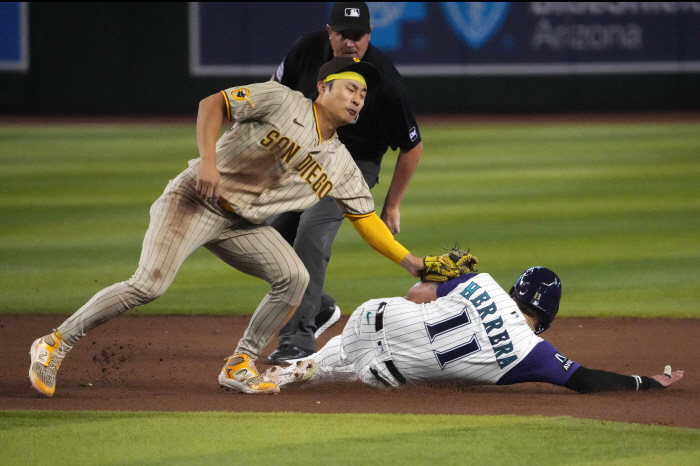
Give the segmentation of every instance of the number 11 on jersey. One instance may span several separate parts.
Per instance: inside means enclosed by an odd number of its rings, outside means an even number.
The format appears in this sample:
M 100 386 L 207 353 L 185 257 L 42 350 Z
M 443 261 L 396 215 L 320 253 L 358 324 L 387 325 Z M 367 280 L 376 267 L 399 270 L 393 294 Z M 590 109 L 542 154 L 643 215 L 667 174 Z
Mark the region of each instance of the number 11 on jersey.
M 447 364 L 475 353 L 481 350 L 481 348 L 475 334 L 472 334 L 466 342 L 455 347 L 442 351 L 433 351 L 443 371 Z M 466 306 L 460 314 L 433 324 L 425 324 L 428 335 L 431 343 L 438 337 L 451 331 L 471 324 L 467 311 Z

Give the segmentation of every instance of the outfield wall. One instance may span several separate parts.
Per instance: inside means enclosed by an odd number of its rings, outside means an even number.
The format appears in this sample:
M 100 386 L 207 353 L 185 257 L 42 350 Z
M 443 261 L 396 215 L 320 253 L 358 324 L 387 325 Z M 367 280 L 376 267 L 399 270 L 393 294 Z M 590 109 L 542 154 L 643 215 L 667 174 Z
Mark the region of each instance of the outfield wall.
M 0 115 L 73 115 L 194 114 L 200 99 L 226 87 L 269 79 L 267 67 L 255 65 L 255 57 L 248 56 L 249 66 L 237 76 L 198 72 L 193 65 L 191 44 L 193 4 L 137 4 L 30 3 L 26 6 L 28 31 L 25 55 L 29 58 L 16 66 L 0 67 Z M 642 65 L 638 74 L 632 64 L 607 68 L 614 71 L 585 71 L 585 67 L 546 68 L 549 72 L 540 75 L 536 66 L 525 73 L 495 72 L 478 64 L 454 65 L 432 65 L 436 75 L 405 66 L 409 91 L 416 111 L 420 113 L 528 113 L 551 112 L 700 111 L 700 74 L 692 61 L 700 32 L 687 18 L 695 19 L 694 3 L 678 7 L 678 16 L 664 16 L 679 36 L 671 41 L 686 58 L 681 57 L 669 66 Z M 273 15 L 279 9 L 270 4 L 270 23 L 276 32 L 261 40 L 263 52 L 274 57 L 277 39 L 280 61 L 291 44 L 283 32 L 294 26 L 293 21 Z M 222 38 L 254 28 L 264 30 L 268 23 L 250 19 L 250 11 L 241 6 L 241 14 L 223 21 L 231 28 L 228 33 L 218 28 L 201 37 Z M 438 7 L 426 6 L 425 16 Z M 612 55 L 605 60 L 619 59 Z

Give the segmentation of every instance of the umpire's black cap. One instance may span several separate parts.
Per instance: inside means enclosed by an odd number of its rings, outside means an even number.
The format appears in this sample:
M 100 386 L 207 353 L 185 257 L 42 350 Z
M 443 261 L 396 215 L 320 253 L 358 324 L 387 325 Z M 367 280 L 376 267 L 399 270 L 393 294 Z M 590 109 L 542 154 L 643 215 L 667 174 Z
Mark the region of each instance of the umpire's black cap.
M 368 6 L 365 2 L 336 2 L 332 7 L 330 15 L 330 26 L 333 31 L 340 31 L 349 30 L 358 31 L 367 34 L 371 32 L 370 25 L 370 14 Z
M 371 64 L 352 57 L 341 57 L 334 57 L 320 68 L 317 81 L 324 81 L 329 75 L 347 72 L 355 72 L 361 75 L 366 81 L 368 91 L 371 89 L 377 89 L 381 81 L 381 75 L 377 68 Z

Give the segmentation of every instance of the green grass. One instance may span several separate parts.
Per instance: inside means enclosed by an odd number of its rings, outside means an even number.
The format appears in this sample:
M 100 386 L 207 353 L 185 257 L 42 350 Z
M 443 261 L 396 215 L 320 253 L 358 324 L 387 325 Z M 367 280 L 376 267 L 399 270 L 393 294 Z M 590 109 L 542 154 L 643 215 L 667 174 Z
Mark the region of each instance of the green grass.
M 396 238 L 417 255 L 439 252 L 440 244 L 470 246 L 480 260 L 480 270 L 491 274 L 507 289 L 523 269 L 536 264 L 554 269 L 563 280 L 562 316 L 597 316 L 700 317 L 700 124 L 588 124 L 465 126 L 423 126 L 424 155 L 402 205 L 402 231 Z M 148 208 L 168 183 L 197 155 L 194 127 L 168 126 L 0 126 L 0 313 L 37 313 L 70 314 L 103 287 L 128 278 L 136 269 L 142 240 L 148 224 Z M 171 288 L 162 298 L 140 309 L 139 313 L 172 313 L 251 314 L 268 289 L 268 284 L 230 269 L 204 249 L 188 258 Z M 365 245 L 349 224 L 343 225 L 335 243 L 326 286 L 346 313 L 371 297 L 402 296 L 415 280 Z M 380 184 L 373 190 L 378 206 L 382 206 L 397 154 L 386 154 Z
M 248 464 L 285 465 L 365 464 L 442 465 L 482 464 L 487 465 L 578 465 L 601 464 L 628 465 L 646 464 L 665 465 L 695 465 L 700 461 L 700 430 L 573 419 L 569 417 L 556 418 L 501 416 L 331 415 L 288 413 L 132 413 L 19 411 L 0 411 L 0 463 L 7 466 L 55 463 L 75 466 L 91 464 L 112 465 Z

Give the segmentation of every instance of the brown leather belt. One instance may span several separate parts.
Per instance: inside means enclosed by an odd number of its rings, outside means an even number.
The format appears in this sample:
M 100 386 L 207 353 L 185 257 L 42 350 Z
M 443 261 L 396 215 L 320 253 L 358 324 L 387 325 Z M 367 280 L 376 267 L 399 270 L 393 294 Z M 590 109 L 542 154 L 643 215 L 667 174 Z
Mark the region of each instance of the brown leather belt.
M 236 213 L 235 211 L 228 201 L 221 197 L 219 197 L 217 201 L 219 206 L 228 211 L 235 214 Z

